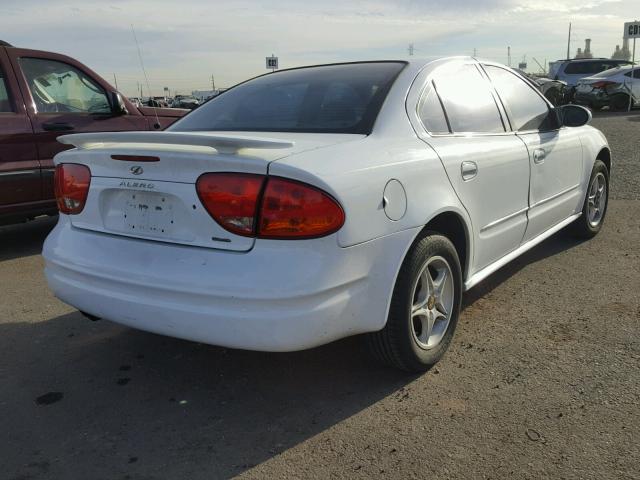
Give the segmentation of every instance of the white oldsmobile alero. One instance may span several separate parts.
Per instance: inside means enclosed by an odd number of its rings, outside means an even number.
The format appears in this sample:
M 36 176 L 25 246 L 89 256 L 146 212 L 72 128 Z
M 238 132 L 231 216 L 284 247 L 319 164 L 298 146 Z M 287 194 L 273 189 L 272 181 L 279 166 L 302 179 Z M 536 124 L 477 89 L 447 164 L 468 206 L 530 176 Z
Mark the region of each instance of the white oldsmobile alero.
M 599 232 L 606 213 L 611 155 L 603 134 L 588 125 L 590 112 L 574 104 L 554 109 L 532 84 L 508 67 L 471 58 L 458 57 L 422 62 L 387 61 L 337 64 L 293 69 L 266 74 L 236 86 L 182 118 L 164 132 L 89 133 L 62 136 L 59 141 L 77 147 L 56 156 L 55 186 L 61 217 L 44 244 L 47 282 L 57 297 L 87 314 L 144 330 L 226 347 L 271 351 L 289 351 L 309 348 L 351 335 L 363 334 L 375 358 L 407 371 L 422 371 L 437 362 L 450 344 L 459 315 L 462 294 L 502 266 L 566 226 L 585 238 Z

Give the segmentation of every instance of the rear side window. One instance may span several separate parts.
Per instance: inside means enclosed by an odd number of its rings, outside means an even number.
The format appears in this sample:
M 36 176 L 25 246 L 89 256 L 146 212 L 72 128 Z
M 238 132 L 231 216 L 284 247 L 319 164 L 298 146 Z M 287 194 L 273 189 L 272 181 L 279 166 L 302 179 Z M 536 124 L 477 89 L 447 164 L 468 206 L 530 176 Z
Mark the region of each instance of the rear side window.
M 633 71 L 633 78 L 636 79 L 640 79 L 640 69 L 637 69 Z M 625 73 L 625 76 L 630 77 L 632 76 L 632 72 L 629 72 Z
M 13 111 L 6 84 L 3 72 L 0 69 L 0 113 L 12 112 Z
M 460 64 L 441 73 L 436 73 L 434 82 L 445 109 L 452 132 L 477 133 L 499 133 L 505 131 L 495 99 L 491 92 L 490 85 L 480 73 L 476 66 L 472 64 Z
M 425 90 L 418 104 L 418 115 L 427 131 L 434 134 L 445 134 L 450 133 L 449 127 L 441 104 L 437 94 L 431 84 Z
M 536 130 L 548 130 L 552 128 L 548 104 L 524 81 L 511 72 L 499 67 L 491 66 L 484 66 L 487 73 L 491 79 L 503 102 L 513 124 L 512 128 L 517 131 Z
M 267 131 L 369 134 L 384 100 L 396 77 L 405 66 L 405 62 L 372 62 L 363 63 L 331 65 L 282 71 L 261 76 L 241 84 L 216 97 L 172 125 L 168 130 L 179 131 Z

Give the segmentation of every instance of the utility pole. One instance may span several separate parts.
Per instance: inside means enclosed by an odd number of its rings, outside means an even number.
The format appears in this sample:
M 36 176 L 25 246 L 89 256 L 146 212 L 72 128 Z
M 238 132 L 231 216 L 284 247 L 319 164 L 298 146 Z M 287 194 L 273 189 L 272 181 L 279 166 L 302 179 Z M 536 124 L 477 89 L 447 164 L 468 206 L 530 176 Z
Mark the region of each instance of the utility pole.
M 408 50 L 409 56 L 413 56 L 414 54 L 414 44 L 412 43 L 410 44 L 409 45 Z
M 508 66 L 511 67 L 511 50 L 510 46 L 506 47 L 508 48 Z
M 212 91 L 215 91 L 215 82 L 214 75 L 211 75 L 211 79 Z
M 115 86 L 116 90 L 118 90 L 117 78 L 115 73 L 113 73 Z
M 571 33 L 571 21 L 569 24 L 568 38 L 567 47 L 567 52 L 566 59 L 570 59 L 570 51 Z

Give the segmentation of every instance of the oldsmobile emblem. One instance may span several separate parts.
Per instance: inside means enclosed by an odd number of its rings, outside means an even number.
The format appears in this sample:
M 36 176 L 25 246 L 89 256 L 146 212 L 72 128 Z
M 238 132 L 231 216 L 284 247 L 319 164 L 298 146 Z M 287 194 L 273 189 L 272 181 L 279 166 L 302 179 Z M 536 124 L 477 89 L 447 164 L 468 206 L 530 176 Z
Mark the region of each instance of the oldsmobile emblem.
M 135 175 L 139 175 L 143 173 L 143 168 L 140 166 L 133 166 L 130 168 L 130 172 Z

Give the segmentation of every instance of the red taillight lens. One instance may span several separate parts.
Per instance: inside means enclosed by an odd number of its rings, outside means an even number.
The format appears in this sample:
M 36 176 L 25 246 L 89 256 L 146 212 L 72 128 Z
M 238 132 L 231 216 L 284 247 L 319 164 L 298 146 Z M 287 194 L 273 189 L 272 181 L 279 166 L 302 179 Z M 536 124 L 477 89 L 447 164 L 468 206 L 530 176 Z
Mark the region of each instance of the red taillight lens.
M 202 203 L 208 212 L 221 226 L 235 234 L 246 236 L 253 236 L 255 232 L 255 219 L 259 197 L 265 177 L 261 175 L 234 173 L 209 173 L 201 176 L 196 183 L 196 189 Z
M 340 205 L 330 196 L 318 188 L 299 182 L 287 179 L 253 174 L 233 173 L 209 173 L 201 176 L 196 183 L 196 189 L 201 200 L 208 213 L 224 228 L 233 233 L 240 235 L 276 239 L 299 239 L 326 236 L 340 229 L 344 223 L 345 215 Z
M 337 202 L 327 194 L 316 188 L 299 182 L 281 178 L 270 177 L 264 193 L 259 217 L 258 236 L 262 238 L 310 238 L 323 236 L 333 233 L 342 227 L 345 218 L 343 210 Z
M 59 211 L 64 214 L 77 214 L 81 212 L 85 205 L 89 189 L 91 177 L 90 169 L 86 165 L 73 164 L 57 164 L 54 176 L 54 182 L 55 194 Z
M 591 84 L 592 88 L 598 88 L 600 89 L 617 85 L 617 83 L 616 82 L 608 81 L 599 81 Z

